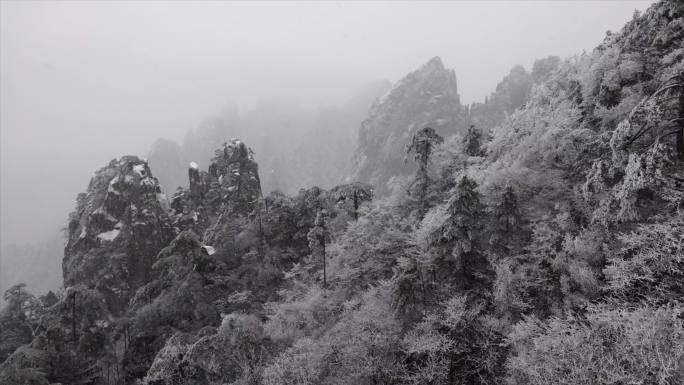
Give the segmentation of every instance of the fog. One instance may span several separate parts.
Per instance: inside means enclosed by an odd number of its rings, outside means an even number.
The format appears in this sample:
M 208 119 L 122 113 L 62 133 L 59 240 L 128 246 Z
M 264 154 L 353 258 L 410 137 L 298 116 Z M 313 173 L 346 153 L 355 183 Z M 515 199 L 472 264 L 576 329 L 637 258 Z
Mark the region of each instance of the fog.
M 93 172 L 114 158 L 126 154 L 146 155 L 155 139 L 165 137 L 180 141 L 188 130 L 233 101 L 243 114 L 262 100 L 281 99 L 300 106 L 339 105 L 367 82 L 386 78 L 393 83 L 434 56 L 440 56 L 447 67 L 456 69 L 462 103 L 482 100 L 515 63 L 529 67 L 536 58 L 554 55 L 565 57 L 593 49 L 608 30 L 618 30 L 632 15 L 634 9 L 645 10 L 651 1 L 488 2 L 315 3 L 161 2 L 1 2 L 0 34 L 1 220 L 0 244 L 38 242 L 63 228 L 77 193 L 85 189 Z

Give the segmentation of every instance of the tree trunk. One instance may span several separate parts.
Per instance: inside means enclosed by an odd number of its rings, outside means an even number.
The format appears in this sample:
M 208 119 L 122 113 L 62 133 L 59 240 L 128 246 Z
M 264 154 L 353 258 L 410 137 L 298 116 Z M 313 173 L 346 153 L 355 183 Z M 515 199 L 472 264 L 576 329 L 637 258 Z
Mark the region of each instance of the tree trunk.
M 425 146 L 421 155 L 421 163 L 420 167 L 421 179 L 421 193 L 420 199 L 422 204 L 425 209 L 427 208 L 427 190 L 429 181 L 428 178 L 428 162 L 429 158 L 430 146 L 426 140 Z
M 354 212 L 354 219 L 357 220 L 358 220 L 358 196 L 356 191 L 354 191 L 353 194 Z
M 326 255 L 325 242 L 325 238 L 324 234 L 321 238 L 321 242 L 323 258 L 323 273 L 324 277 L 323 282 L 323 287 L 327 289 L 327 283 L 326 264 Z
M 77 345 L 76 332 L 76 321 L 75 314 L 76 298 L 76 294 L 78 294 L 74 291 L 72 295 L 72 337 L 74 345 L 75 346 Z
M 680 160 L 684 161 L 684 88 L 681 88 L 679 95 L 679 116 L 678 127 L 679 129 L 676 135 L 676 149 Z
M 319 241 L 320 239 L 320 244 L 322 248 L 323 266 L 323 285 L 324 289 L 327 288 L 327 284 L 326 263 L 326 258 L 325 237 L 325 221 L 324 217 L 321 218 L 322 222 L 322 228 L 323 232 L 320 236 Z

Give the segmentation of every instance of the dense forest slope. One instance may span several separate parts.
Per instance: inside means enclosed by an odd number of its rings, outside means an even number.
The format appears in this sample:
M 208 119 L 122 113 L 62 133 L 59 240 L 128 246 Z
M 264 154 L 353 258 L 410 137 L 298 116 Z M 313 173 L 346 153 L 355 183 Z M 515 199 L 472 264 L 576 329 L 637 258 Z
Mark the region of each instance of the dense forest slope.
M 68 221 L 69 240 L 63 260 L 65 291 L 36 298 L 19 285 L 5 292 L 8 304 L 0 314 L 0 383 L 5 384 L 549 384 L 684 384 L 684 98 L 684 4 L 664 1 L 633 17 L 619 33 L 611 34 L 592 53 L 564 60 L 550 58 L 538 61 L 530 73 L 516 67 L 485 103 L 467 109 L 459 104 L 454 75 L 436 58 L 403 80 L 373 106 L 358 135 L 365 146 L 356 150 L 355 177 L 361 180 L 327 189 L 312 187 L 291 196 L 278 192 L 264 194 L 254 152 L 242 141 L 219 138 L 207 168 L 192 163 L 186 168 L 188 185 L 165 197 L 148 162 L 131 156 L 115 160 L 97 172 Z

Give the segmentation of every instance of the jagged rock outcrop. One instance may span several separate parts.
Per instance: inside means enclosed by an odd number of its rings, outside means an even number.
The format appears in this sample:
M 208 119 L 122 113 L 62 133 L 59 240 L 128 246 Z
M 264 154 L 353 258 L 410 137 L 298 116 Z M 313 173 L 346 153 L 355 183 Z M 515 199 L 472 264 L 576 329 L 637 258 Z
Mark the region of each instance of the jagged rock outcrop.
M 237 104 L 228 104 L 217 114 L 204 120 L 195 128 L 188 131 L 180 144 L 172 139 L 160 138 L 153 143 L 147 155 L 148 161 L 165 192 L 173 192 L 179 187 L 188 187 L 186 165 L 191 161 L 203 167 L 209 164 L 213 155 L 213 150 L 228 137 L 238 135 L 240 128 L 240 117 Z
M 254 159 L 254 152 L 238 139 L 233 139 L 224 144 L 222 148 L 216 151 L 208 172 L 208 187 L 206 199 L 209 205 L 216 208 L 225 207 L 232 213 L 249 214 L 256 206 L 261 195 L 261 184 L 258 171 L 258 165 Z
M 191 162 L 188 168 L 188 189 L 179 188 L 172 197 L 171 204 L 174 214 L 174 224 L 180 230 L 192 230 L 197 234 L 202 237 L 214 234 L 227 217 L 246 216 L 253 212 L 259 203 L 261 195 L 261 183 L 258 169 L 258 165 L 254 159 L 254 152 L 238 139 L 232 139 L 216 151 L 207 171 L 201 171 L 197 163 Z
M 541 84 L 548 79 L 550 75 L 559 65 L 561 61 L 558 56 L 551 56 L 546 58 L 535 61 L 531 72 L 529 72 L 521 65 L 514 66 L 497 86 L 495 91 L 488 96 L 483 103 L 473 103 L 469 108 L 469 122 L 486 135 L 493 128 L 501 124 L 505 118 L 519 108 L 523 107 L 530 98 L 533 86 Z
M 252 296 L 250 288 L 271 287 L 279 277 L 273 266 L 256 257 L 255 246 L 259 244 L 254 237 L 254 219 L 251 215 L 260 203 L 261 189 L 258 166 L 254 159 L 254 153 L 240 140 L 232 139 L 216 150 L 207 171 L 201 171 L 196 163 L 191 162 L 188 168 L 189 187 L 178 189 L 172 200 L 172 218 L 179 233 L 158 255 L 153 268 L 154 278 L 138 290 L 130 305 L 135 312 L 132 345 L 127 354 L 127 370 L 136 378 L 141 378 L 152 363 L 155 354 L 172 334 L 178 331 L 195 331 L 206 326 L 217 326 L 220 321 L 220 313 L 248 309 L 273 297 L 274 293 L 266 289 Z M 256 283 L 257 277 L 266 278 L 266 282 Z
M 393 176 L 410 174 L 414 170 L 414 166 L 404 162 L 404 148 L 417 130 L 429 126 L 444 136 L 464 129 L 466 122 L 466 111 L 460 103 L 455 72 L 444 67 L 441 60 L 436 56 L 419 69 L 409 74 L 401 80 L 384 96 L 375 102 L 367 118 L 360 127 L 358 145 L 353 161 L 353 169 L 349 179 L 369 183 L 375 186 L 377 192 L 381 194 L 388 191 L 387 183 Z
M 213 150 L 228 138 L 235 136 L 239 136 L 242 121 L 237 104 L 229 103 L 217 114 L 205 120 L 196 128 L 187 132 L 182 145 L 185 162 L 193 161 L 204 167 L 210 163 L 213 156 Z M 183 169 L 176 170 L 183 175 Z
M 63 265 L 65 287 L 81 284 L 99 291 L 105 295 L 110 310 L 115 313 L 123 311 L 136 289 L 149 281 L 152 266 L 158 253 L 170 240 L 174 234 L 168 222 L 166 210 L 166 197 L 162 193 L 157 179 L 152 176 L 149 166 L 145 161 L 133 156 L 125 156 L 118 160 L 113 160 L 105 167 L 96 172 L 85 193 L 78 194 L 76 210 L 69 216 L 68 239 L 64 254 Z
M 206 172 L 204 175 L 200 173 L 199 166 L 194 162 L 190 162 L 188 170 L 188 176 L 189 190 L 190 198 L 198 202 L 202 201 L 205 197 L 206 189 Z
M 451 261 L 442 268 L 423 252 L 439 253 L 443 261 L 453 258 L 453 250 L 425 247 L 436 230 L 459 219 L 442 202 L 455 194 L 442 187 L 423 221 L 411 216 L 413 202 L 401 197 L 366 208 L 358 206 L 373 195 L 369 186 L 353 183 L 326 191 L 319 188 L 302 189 L 294 198 L 275 192 L 262 199 L 258 168 L 248 147 L 235 139 L 219 149 L 207 172 L 193 164 L 187 169 L 189 188 L 179 190 L 172 205 L 175 215 L 167 219 L 158 186 L 144 161 L 127 156 L 98 171 L 71 218 L 63 268 L 68 288 L 55 299 L 34 307 L 20 286 L 10 290 L 8 312 L 0 314 L 0 355 L 23 343 L 0 367 L 0 384 L 207 384 L 221 383 L 248 384 L 293 382 L 324 383 L 424 383 L 439 378 L 465 383 L 557 383 L 571 373 L 577 378 L 596 379 L 597 368 L 618 367 L 616 380 L 628 383 L 682 383 L 682 372 L 671 364 L 681 362 L 681 243 L 682 161 L 660 162 L 674 146 L 673 138 L 660 135 L 670 117 L 656 116 L 648 123 L 661 124 L 657 137 L 639 136 L 641 149 L 622 145 L 642 127 L 629 122 L 630 111 L 667 79 L 684 70 L 684 13 L 680 3 L 661 1 L 607 40 L 589 56 L 565 62 L 533 91 L 525 105 L 503 120 L 476 167 L 470 166 L 496 216 L 534 235 L 509 249 L 511 257 L 496 261 L 497 282 L 463 292 L 457 288 Z M 527 75 L 516 69 L 498 94 L 503 95 L 497 111 L 509 111 L 524 100 Z M 393 146 L 402 138 L 392 130 L 402 115 L 385 98 L 368 127 L 382 129 Z M 520 207 L 499 213 L 496 190 L 506 178 L 520 184 Z M 481 212 L 472 223 L 473 245 L 487 254 L 488 218 Z M 331 233 L 330 258 L 312 258 L 306 238 Z M 611 211 L 625 202 L 637 206 L 640 216 L 614 222 Z M 580 352 L 589 359 L 566 362 L 567 355 L 577 357 L 576 336 L 598 341 Z M 331 286 L 320 289 L 320 264 L 328 260 Z M 460 104 L 454 109 L 434 107 L 461 123 Z M 386 166 L 377 158 L 377 164 L 366 164 L 373 178 L 389 177 L 372 171 Z M 131 301 L 124 316 L 120 304 L 140 285 Z M 397 90 L 402 109 L 415 107 Z M 467 268 L 481 272 L 482 258 Z M 540 376 L 539 362 L 553 368 Z M 410 87 L 403 94 L 423 95 Z M 672 185 L 660 184 L 664 178 L 675 179 Z M 168 227 L 173 219 L 181 231 Z M 376 148 L 384 143 L 374 136 Z

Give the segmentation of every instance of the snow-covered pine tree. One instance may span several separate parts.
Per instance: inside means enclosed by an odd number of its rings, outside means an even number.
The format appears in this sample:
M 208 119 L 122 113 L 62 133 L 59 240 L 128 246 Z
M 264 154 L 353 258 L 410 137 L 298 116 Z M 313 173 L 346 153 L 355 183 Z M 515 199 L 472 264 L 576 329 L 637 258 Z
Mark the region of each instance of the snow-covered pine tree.
M 413 154 L 414 159 L 419 165 L 414 185 L 412 187 L 417 190 L 418 198 L 424 207 L 427 204 L 426 199 L 429 182 L 428 167 L 430 157 L 435 147 L 444 142 L 444 140 L 435 130 L 429 127 L 425 127 L 414 134 L 410 143 L 406 145 L 405 150 L 406 155 Z
M 505 186 L 503 191 L 492 207 L 491 233 L 489 242 L 492 247 L 494 252 L 501 256 L 509 255 L 512 244 L 519 239 L 515 236 L 519 236 L 522 230 L 522 218 L 519 207 L 519 203 L 517 195 L 509 181 Z
M 447 210 L 448 216 L 447 220 L 433 235 L 433 245 L 440 249 L 442 254 L 449 252 L 456 264 L 456 274 L 462 285 L 466 287 L 470 286 L 472 280 L 476 279 L 475 275 L 484 271 L 482 267 L 486 266 L 486 260 L 483 253 L 483 248 L 480 241 L 481 233 L 486 216 L 485 207 L 481 200 L 481 196 L 477 190 L 477 183 L 465 174 L 459 181 L 449 201 Z
M 466 154 L 470 156 L 480 156 L 484 155 L 482 148 L 482 132 L 473 125 L 471 125 L 468 129 L 463 139 L 463 149 Z

